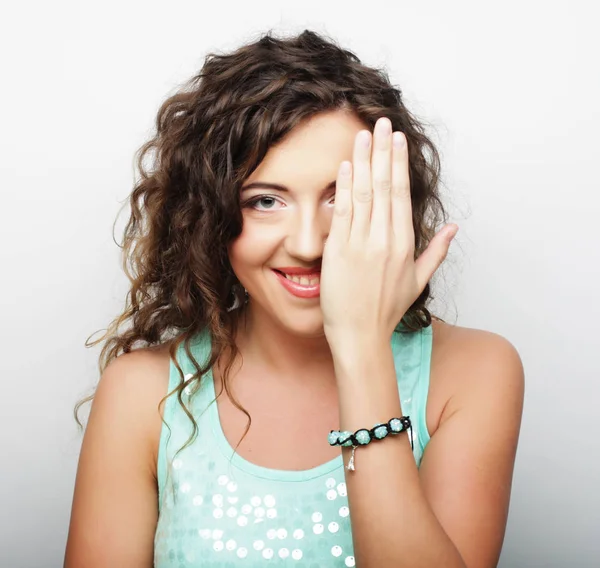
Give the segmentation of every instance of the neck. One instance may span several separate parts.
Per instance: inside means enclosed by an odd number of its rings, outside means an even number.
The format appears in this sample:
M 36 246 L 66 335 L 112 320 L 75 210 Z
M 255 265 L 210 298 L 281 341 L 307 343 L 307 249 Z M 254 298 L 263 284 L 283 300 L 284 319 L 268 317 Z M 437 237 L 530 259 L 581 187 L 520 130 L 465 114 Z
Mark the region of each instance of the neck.
M 324 333 L 311 337 L 298 336 L 279 326 L 269 315 L 249 304 L 242 315 L 236 336 L 237 346 L 245 361 L 253 367 L 263 367 L 268 375 L 277 376 L 279 381 L 294 383 L 302 383 L 331 381 L 331 386 L 336 385 L 331 350 Z

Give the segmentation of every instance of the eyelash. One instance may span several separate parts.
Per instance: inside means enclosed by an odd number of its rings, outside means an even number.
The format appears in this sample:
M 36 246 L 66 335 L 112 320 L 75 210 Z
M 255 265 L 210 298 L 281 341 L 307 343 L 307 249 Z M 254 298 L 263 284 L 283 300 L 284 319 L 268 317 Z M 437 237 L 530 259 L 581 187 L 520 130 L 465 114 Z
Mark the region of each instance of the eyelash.
M 264 199 L 271 199 L 275 201 L 278 201 L 277 197 L 270 195 L 259 195 L 250 199 L 244 203 L 244 208 L 252 208 L 258 211 L 263 212 L 268 211 L 271 209 L 255 209 L 255 205 Z
M 255 207 L 258 203 L 264 199 L 271 199 L 275 201 L 279 201 L 276 196 L 270 195 L 264 194 L 266 195 L 259 195 L 252 198 L 247 201 L 243 204 L 243 208 L 251 208 L 257 211 L 262 212 L 266 212 L 271 210 L 271 208 L 265 209 L 256 209 Z M 331 199 L 332 205 L 335 201 L 335 193 Z

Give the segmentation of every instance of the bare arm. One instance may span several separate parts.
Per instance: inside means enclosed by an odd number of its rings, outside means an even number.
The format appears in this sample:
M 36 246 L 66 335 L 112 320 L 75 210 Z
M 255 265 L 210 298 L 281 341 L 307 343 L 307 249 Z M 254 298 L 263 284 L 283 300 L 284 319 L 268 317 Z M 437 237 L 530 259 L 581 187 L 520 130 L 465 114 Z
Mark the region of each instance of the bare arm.
M 416 467 L 407 434 L 403 434 L 356 451 L 356 471 L 346 473 L 357 567 L 491 568 L 497 565 L 506 525 L 512 477 L 523 403 L 523 369 L 518 353 L 508 341 L 494 334 L 481 333 L 470 343 L 466 356 L 469 362 L 464 388 L 450 401 L 440 424 L 425 451 L 420 469 Z M 349 432 L 401 414 L 391 351 L 387 346 L 348 349 L 335 361 L 340 396 L 341 428 Z M 346 464 L 350 449 L 344 448 Z
M 157 504 L 156 457 L 161 422 L 157 406 L 167 389 L 169 359 L 163 352 L 145 350 L 122 355 L 110 363 L 100 380 L 92 406 L 80 454 L 64 566 L 68 568 L 149 568 L 153 566 L 153 542 L 158 514 Z

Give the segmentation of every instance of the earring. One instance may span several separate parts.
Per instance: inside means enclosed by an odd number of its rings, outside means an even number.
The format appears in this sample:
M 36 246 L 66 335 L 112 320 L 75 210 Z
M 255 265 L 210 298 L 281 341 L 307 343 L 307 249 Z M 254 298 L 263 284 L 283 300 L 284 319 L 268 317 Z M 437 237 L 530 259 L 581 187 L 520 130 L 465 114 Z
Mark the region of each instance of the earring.
M 244 304 L 248 302 L 249 295 L 246 289 L 239 284 L 234 284 L 230 293 L 233 295 L 233 302 L 231 306 L 227 308 L 228 313 L 229 312 L 239 308 Z M 236 293 L 236 287 L 244 289 L 244 298 L 243 303 L 239 301 L 239 297 Z

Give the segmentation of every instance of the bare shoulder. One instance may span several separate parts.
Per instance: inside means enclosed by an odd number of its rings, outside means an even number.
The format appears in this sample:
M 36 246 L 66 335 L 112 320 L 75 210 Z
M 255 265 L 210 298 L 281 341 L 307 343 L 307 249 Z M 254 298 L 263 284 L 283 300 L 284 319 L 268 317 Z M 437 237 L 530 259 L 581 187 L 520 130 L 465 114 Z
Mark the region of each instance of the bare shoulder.
M 431 406 L 428 410 L 427 419 L 431 434 L 448 417 L 458 409 L 459 405 L 476 404 L 478 398 L 493 396 L 512 397 L 516 404 L 522 403 L 524 387 L 524 372 L 521 358 L 515 346 L 506 338 L 499 334 L 490 331 L 453 325 L 432 318 L 433 344 L 431 363 L 431 384 L 430 388 Z
M 453 325 L 433 318 L 432 323 L 434 342 L 435 356 L 446 363 L 451 359 L 457 362 L 465 363 L 483 355 L 488 356 L 490 349 L 495 352 L 499 351 L 507 355 L 518 356 L 518 352 L 512 343 L 501 335 L 490 331 Z
M 82 443 L 76 478 L 70 524 L 65 555 L 65 567 L 85 566 L 91 568 L 109 566 L 148 566 L 152 564 L 154 534 L 158 517 L 156 471 L 156 458 L 162 423 L 159 406 L 162 398 L 167 394 L 169 371 L 169 347 L 165 346 L 141 349 L 120 356 L 111 361 L 103 372 L 94 396 Z
M 103 396 L 128 406 L 130 416 L 135 419 L 142 429 L 141 436 L 148 441 L 149 458 L 149 467 L 156 475 L 156 464 L 164 404 L 160 404 L 167 393 L 169 378 L 169 367 L 170 363 L 169 344 L 164 344 L 159 346 L 141 348 L 119 356 L 111 361 L 105 370 L 98 386 L 95 397 Z
M 168 383 L 168 374 L 170 357 L 169 352 L 170 343 L 166 343 L 161 345 L 136 349 L 130 352 L 120 355 L 111 361 L 107 366 L 103 375 L 103 380 L 115 380 L 113 377 L 118 376 L 120 381 L 126 384 L 141 381 L 145 381 L 149 387 L 166 387 Z M 112 377 L 108 379 L 105 377 Z
M 419 470 L 421 485 L 430 506 L 440 524 L 461 555 L 466 566 L 497 566 L 504 536 L 523 406 L 524 374 L 520 356 L 512 343 L 497 333 L 450 325 L 437 321 L 433 325 L 434 343 L 430 392 L 439 412 L 437 428 L 425 450 Z

